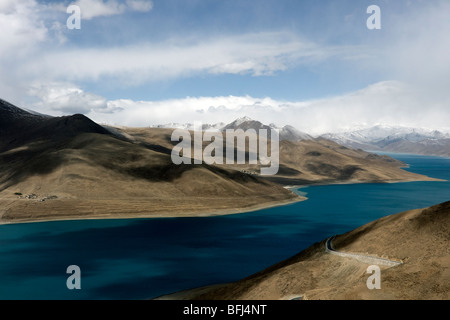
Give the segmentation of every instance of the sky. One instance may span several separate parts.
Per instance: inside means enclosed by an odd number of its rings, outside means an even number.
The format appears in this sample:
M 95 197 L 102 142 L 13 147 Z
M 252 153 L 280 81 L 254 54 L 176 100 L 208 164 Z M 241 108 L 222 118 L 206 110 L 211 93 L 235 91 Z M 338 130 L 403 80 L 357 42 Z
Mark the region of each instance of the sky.
M 140 127 L 174 122 L 183 123 L 200 121 L 204 123 L 230 122 L 239 117 L 248 116 L 268 124 L 290 125 L 314 135 L 330 132 L 339 132 L 379 125 L 418 127 L 450 132 L 450 1 L 446 0 L 210 0 L 92 0 L 59 1 L 43 0 L 0 0 L 0 97 L 18 106 L 55 116 L 81 113 L 100 123 Z M 69 5 L 77 5 L 81 12 L 80 29 L 69 29 L 67 23 L 73 12 L 66 13 Z M 371 4 L 380 7 L 380 29 L 369 29 L 366 22 L 373 14 L 366 11 Z

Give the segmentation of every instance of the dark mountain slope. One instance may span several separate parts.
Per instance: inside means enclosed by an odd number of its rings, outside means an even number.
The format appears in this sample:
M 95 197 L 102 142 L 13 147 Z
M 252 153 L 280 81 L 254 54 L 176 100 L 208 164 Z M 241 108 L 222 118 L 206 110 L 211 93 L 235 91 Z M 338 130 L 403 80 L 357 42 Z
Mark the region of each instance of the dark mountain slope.
M 77 135 L 85 133 L 111 134 L 108 130 L 97 124 L 85 116 L 80 114 L 70 116 L 54 117 L 36 115 L 14 106 L 7 102 L 0 100 L 0 151 L 4 151 L 19 147 L 34 142 L 41 142 L 45 141 L 55 143 L 59 143 L 67 139 L 76 137 Z

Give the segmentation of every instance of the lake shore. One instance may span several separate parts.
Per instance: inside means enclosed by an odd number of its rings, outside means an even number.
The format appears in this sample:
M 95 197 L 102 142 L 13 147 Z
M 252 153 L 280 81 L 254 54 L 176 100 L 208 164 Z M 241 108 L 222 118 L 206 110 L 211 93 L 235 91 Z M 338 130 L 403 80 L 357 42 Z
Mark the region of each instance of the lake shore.
M 87 215 L 81 214 L 73 214 L 69 216 L 48 215 L 41 217 L 29 217 L 10 219 L 0 219 L 0 225 L 16 224 L 23 223 L 33 223 L 59 221 L 91 220 L 108 219 L 141 219 L 164 218 L 184 218 L 209 217 L 247 213 L 271 208 L 275 207 L 288 205 L 307 200 L 307 198 L 296 194 L 293 191 L 293 196 L 288 199 L 255 203 L 245 206 L 239 207 L 218 208 L 206 209 L 208 208 L 195 209 L 187 207 L 172 208 L 171 212 L 164 211 L 160 209 L 152 212 L 101 214 L 91 214 Z M 58 201 L 65 201 L 63 200 L 56 200 L 49 205 L 58 204 Z M 70 207 L 70 202 L 64 206 Z M 4 201 L 0 200 L 0 207 Z
M 157 300 L 282 300 L 299 298 L 309 300 L 415 300 L 419 299 L 432 300 L 447 300 L 448 296 L 445 271 L 448 267 L 448 245 L 448 229 L 450 221 L 450 201 L 428 207 L 405 211 L 385 216 L 333 237 L 333 253 L 337 250 L 341 254 L 330 254 L 328 238 L 316 243 L 285 260 L 274 264 L 258 272 L 234 282 L 207 286 L 167 294 L 152 298 Z M 373 264 L 373 260 L 362 260 L 361 257 L 382 260 L 379 264 L 384 274 L 383 290 L 367 291 L 365 274 L 367 266 Z M 415 282 L 407 282 L 412 272 L 415 272 Z M 393 264 L 382 264 L 389 259 Z
M 304 195 L 296 193 L 294 190 L 311 186 L 360 184 L 377 183 L 405 183 L 423 181 L 432 181 L 436 182 L 445 180 L 428 177 L 424 179 L 412 179 L 381 181 L 362 181 L 358 180 L 344 181 L 323 181 L 286 184 L 282 187 L 292 192 L 291 196 L 283 199 L 268 201 L 266 197 L 230 198 L 225 199 L 219 198 L 200 197 L 189 199 L 183 199 L 183 203 L 178 204 L 172 199 L 102 199 L 96 200 L 88 199 L 83 201 L 79 199 L 59 199 L 42 202 L 43 201 L 12 198 L 0 199 L 0 208 L 4 208 L 0 213 L 0 225 L 57 221 L 115 219 L 148 219 L 155 218 L 208 217 L 247 213 L 295 203 L 307 200 Z M 9 211 L 14 210 L 14 215 Z

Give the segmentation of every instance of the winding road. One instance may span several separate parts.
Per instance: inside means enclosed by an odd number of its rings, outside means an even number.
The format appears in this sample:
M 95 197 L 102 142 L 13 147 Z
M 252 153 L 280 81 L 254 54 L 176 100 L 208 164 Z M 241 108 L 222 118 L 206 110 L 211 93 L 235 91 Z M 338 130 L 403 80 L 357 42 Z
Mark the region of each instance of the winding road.
M 402 263 L 401 261 L 396 261 L 372 256 L 353 253 L 342 252 L 338 251 L 333 248 L 332 242 L 335 237 L 336 236 L 331 236 L 333 237 L 328 238 L 325 244 L 325 251 L 331 254 L 338 255 L 344 257 L 349 257 L 364 263 L 376 265 L 382 265 L 391 267 L 399 265 L 403 264 Z
M 332 242 L 335 237 L 334 235 L 326 240 L 325 245 L 325 251 L 328 253 L 340 256 L 345 257 L 351 258 L 363 263 L 371 265 L 381 265 L 391 267 L 398 266 L 404 263 L 400 261 L 397 261 L 366 255 L 354 253 L 341 252 L 334 249 L 332 243 Z M 281 300 L 303 300 L 304 296 L 302 295 L 289 295 Z

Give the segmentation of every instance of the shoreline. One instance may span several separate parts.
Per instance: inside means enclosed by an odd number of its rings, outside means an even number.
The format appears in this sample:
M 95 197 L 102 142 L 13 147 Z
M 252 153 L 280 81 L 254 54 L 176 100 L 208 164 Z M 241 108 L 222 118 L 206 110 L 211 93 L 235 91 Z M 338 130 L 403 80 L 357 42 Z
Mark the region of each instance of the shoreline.
M 438 217 L 444 218 L 450 208 L 450 202 L 445 202 L 436 205 L 394 213 L 363 224 L 349 231 L 329 237 L 315 243 L 292 256 L 245 277 L 226 283 L 220 283 L 186 289 L 157 296 L 146 300 L 183 301 L 200 301 L 228 299 L 236 300 L 268 299 L 268 298 L 254 295 L 262 295 L 264 291 L 252 290 L 256 287 L 266 289 L 276 287 L 278 298 L 269 298 L 269 300 L 300 300 L 310 293 L 318 294 L 319 290 L 331 294 L 343 287 L 342 283 L 338 285 L 330 285 L 330 278 L 334 282 L 336 278 L 342 278 L 341 274 L 349 269 L 349 265 L 339 261 L 337 267 L 343 266 L 340 273 L 333 272 L 326 277 L 328 282 L 324 284 L 319 281 L 310 282 L 310 284 L 301 283 L 300 291 L 285 291 L 288 285 L 282 287 L 279 283 L 284 284 L 291 284 L 292 275 L 296 276 L 300 272 L 287 272 L 291 265 L 299 264 L 307 278 L 312 276 L 320 280 L 320 274 L 324 273 L 322 267 L 328 261 L 316 256 L 318 252 L 341 259 L 354 261 L 365 269 L 369 265 L 379 265 L 384 266 L 383 271 L 394 267 L 397 271 L 399 266 L 406 268 L 413 263 L 417 263 L 403 273 L 409 277 L 412 271 L 417 271 L 417 265 L 422 266 L 423 253 L 414 257 L 407 256 L 406 260 L 399 258 L 399 253 L 394 254 L 395 258 L 386 252 L 393 249 L 388 244 L 393 243 L 394 248 L 399 240 L 384 239 L 380 249 L 376 247 L 366 251 L 369 246 L 380 237 L 379 230 L 383 230 L 383 234 L 406 234 L 410 237 L 417 238 L 416 226 L 411 226 L 411 221 L 420 222 L 424 214 L 432 222 Z M 427 231 L 431 237 L 427 244 L 428 248 L 424 250 L 432 255 L 436 259 L 434 263 L 438 266 L 443 253 L 448 252 L 444 241 L 437 242 L 436 236 L 432 231 Z M 238 290 L 252 292 L 250 297 L 234 296 Z M 331 241 L 338 237 L 343 250 L 335 249 Z M 350 239 L 350 245 L 360 242 L 360 247 L 347 249 L 346 239 Z M 315 261 L 318 272 L 314 273 L 310 272 L 311 261 Z M 438 242 L 442 248 L 440 254 L 429 249 L 434 248 Z M 417 289 L 413 288 L 420 299 L 424 288 Z M 446 231 L 445 224 L 433 222 L 435 226 L 440 225 L 441 230 Z M 276 284 L 271 286 L 267 284 L 269 278 L 275 279 Z M 428 283 L 430 276 L 422 276 L 422 283 Z M 356 292 L 356 300 L 367 300 Z M 232 298 L 223 295 L 223 291 L 227 294 L 233 294 Z M 416 245 L 426 243 L 421 238 Z M 314 300 L 324 300 L 319 296 L 315 296 Z M 442 269 L 445 270 L 446 264 L 442 262 Z M 380 296 L 374 296 L 374 300 L 379 300 Z M 395 282 L 396 278 L 392 276 L 390 280 Z M 434 292 L 440 294 L 446 291 Z M 387 294 L 386 299 L 392 299 Z M 408 243 L 411 241 L 404 241 L 401 243 Z M 406 300 L 412 299 L 407 296 Z M 397 230 L 403 232 L 392 232 Z M 305 289 L 308 284 L 310 288 Z M 442 218 L 441 222 L 446 222 Z M 297 289 L 300 284 L 296 284 Z M 209 295 L 212 291 L 213 295 Z
M 120 214 L 113 216 L 109 214 L 100 214 L 88 216 L 60 217 L 33 218 L 17 219 L 17 221 L 0 219 L 0 226 L 6 225 L 32 223 L 58 222 L 65 221 L 100 220 L 117 220 L 140 219 L 164 219 L 187 218 L 202 218 L 249 213 L 281 206 L 288 205 L 308 200 L 306 196 L 298 194 L 292 190 L 315 186 L 341 185 L 362 184 L 390 184 L 399 183 L 422 182 L 446 182 L 447 180 L 428 177 L 428 179 L 401 180 L 383 181 L 324 181 L 312 182 L 301 184 L 284 185 L 283 188 L 290 190 L 295 197 L 289 199 L 274 201 L 238 208 L 214 209 L 210 211 L 196 210 L 191 212 L 188 210 L 178 211 L 174 211 L 170 213 L 131 214 Z
M 76 217 L 62 217 L 35 219 L 17 219 L 17 221 L 9 220 L 0 220 L 0 226 L 7 225 L 41 223 L 52 222 L 73 221 L 96 220 L 120 220 L 143 219 L 165 219 L 188 218 L 202 218 L 241 214 L 249 213 L 272 208 L 282 206 L 283 206 L 305 201 L 309 198 L 301 196 L 294 193 L 296 197 L 288 199 L 276 201 L 271 201 L 266 203 L 254 205 L 242 208 L 213 209 L 210 211 L 198 211 L 195 213 L 190 213 L 186 214 L 186 211 L 182 212 L 175 211 L 170 213 L 157 213 L 145 215 L 146 214 L 138 215 L 125 215 L 127 214 L 113 216 L 107 215 L 93 215 L 89 217 L 84 216 Z
M 290 190 L 293 189 L 305 188 L 307 187 L 314 186 L 349 185 L 356 184 L 354 185 L 361 184 L 392 184 L 401 183 L 424 182 L 448 182 L 449 180 L 442 179 L 429 177 L 427 178 L 429 179 L 405 180 L 378 181 L 377 180 L 369 181 L 357 181 L 359 180 L 352 181 L 336 181 L 334 182 L 322 181 L 300 184 L 286 185 L 282 187 Z

